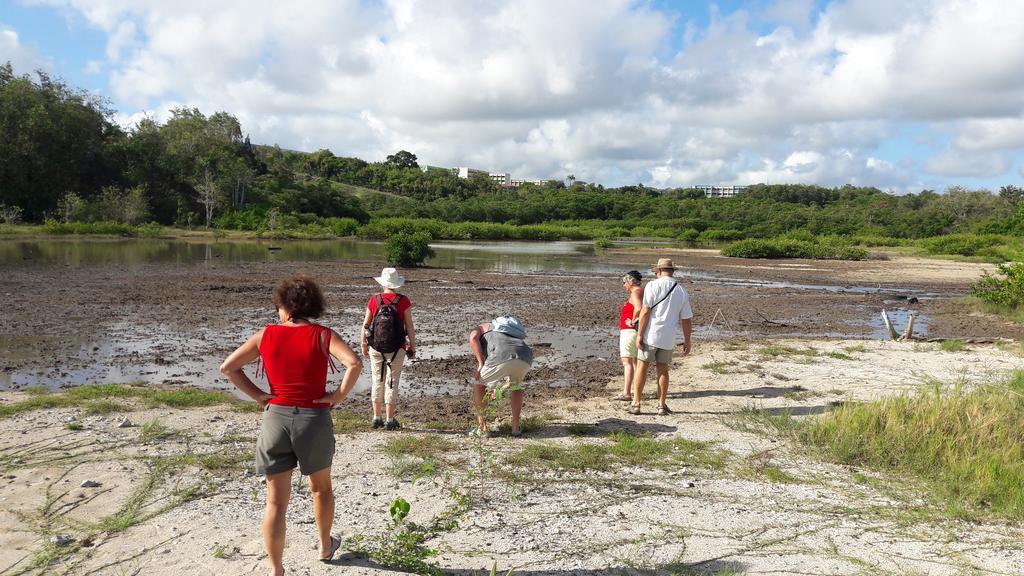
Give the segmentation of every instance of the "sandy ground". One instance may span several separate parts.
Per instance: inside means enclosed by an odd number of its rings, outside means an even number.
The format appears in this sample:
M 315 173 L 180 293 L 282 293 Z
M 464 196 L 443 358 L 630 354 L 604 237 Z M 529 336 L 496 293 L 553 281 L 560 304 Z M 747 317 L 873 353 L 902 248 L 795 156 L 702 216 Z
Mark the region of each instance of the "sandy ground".
M 910 489 L 882 490 L 870 472 L 823 463 L 771 434 L 737 431 L 736 413 L 752 407 L 803 414 L 818 414 L 837 401 L 862 400 L 913 390 L 932 381 L 990 383 L 1024 366 L 1018 345 L 973 345 L 957 353 L 944 352 L 935 344 L 868 341 L 773 341 L 772 347 L 815 351 L 814 356 L 789 352 L 766 360 L 763 343 L 703 343 L 672 369 L 674 415 L 658 417 L 650 400 L 645 414 L 630 417 L 611 397 L 617 381 L 591 399 L 545 398 L 544 390 L 530 389 L 525 413 L 543 419 L 541 427 L 520 439 L 493 437 L 480 444 L 459 434 L 427 431 L 413 419 L 400 433 L 366 432 L 339 435 L 334 469 L 340 534 L 373 536 L 385 528 L 389 501 L 402 496 L 412 504 L 412 520 L 425 523 L 463 498 L 471 502 L 453 531 L 439 533 L 428 545 L 443 552 L 433 560 L 449 574 L 479 574 L 492 565 L 534 575 L 717 573 L 760 574 L 1024 574 L 1021 527 L 1000 522 L 972 523 L 936 519 Z M 86 416 L 77 407 L 33 412 L 0 420 L 1 503 L 0 574 L 35 573 L 24 568 L 54 532 L 80 538 L 96 520 L 123 508 L 147 477 L 157 456 L 225 452 L 248 453 L 259 416 L 216 407 L 192 410 L 140 409 L 126 414 L 136 424 L 158 418 L 177 434 L 155 442 L 140 442 L 140 427 L 117 428 L 124 415 Z M 183 465 L 139 505 L 142 512 L 157 514 L 117 535 L 100 537 L 49 567 L 46 574 L 250 574 L 264 571 L 259 526 L 265 489 L 260 478 L 243 471 L 218 471 Z M 570 435 L 571 425 L 585 423 L 602 432 L 618 430 L 708 442 L 730 454 L 728 466 L 717 470 L 684 463 L 669 470 L 628 467 L 579 475 L 554 471 L 531 475 L 528 481 L 507 480 L 505 459 L 531 445 L 568 445 L 606 440 Z M 292 499 L 286 560 L 290 574 L 382 574 L 390 571 L 348 553 L 327 566 L 316 562 L 308 491 L 298 490 Z M 395 463 L 382 449 L 394 436 L 444 434 L 454 445 L 442 455 L 445 473 L 413 480 L 394 476 Z M 192 486 L 203 496 L 159 514 L 160 508 L 173 502 L 173 493 Z M 757 473 L 764 466 L 776 467 L 792 477 L 787 483 Z M 101 483 L 97 488 L 80 488 L 83 479 Z M 66 430 L 67 422 L 81 423 L 82 430 Z
M 620 389 L 614 317 L 622 298 L 617 276 L 557 274 L 511 275 L 436 269 L 411 270 L 405 292 L 417 303 L 421 358 L 404 375 L 403 431 L 340 434 L 334 469 L 338 533 L 372 537 L 386 529 L 388 504 L 399 495 L 412 502 L 412 520 L 422 523 L 468 502 L 455 528 L 427 542 L 442 553 L 433 560 L 449 574 L 478 574 L 495 563 L 518 574 L 899 574 L 1024 573 L 1020 528 L 1003 523 L 970 524 L 938 519 L 906 486 L 894 491 L 866 471 L 822 463 L 772 434 L 738 431 L 737 414 L 750 407 L 814 416 L 840 401 L 869 399 L 929 385 L 932 380 L 988 383 L 1024 366 L 1018 343 L 1024 329 L 989 315 L 968 312 L 958 298 L 990 266 L 899 257 L 861 262 L 745 261 L 693 250 L 672 252 L 695 303 L 695 354 L 677 361 L 672 375 L 674 415 L 629 415 L 609 397 Z M 135 426 L 117 427 L 126 414 L 89 415 L 74 407 L 31 412 L 0 420 L 0 574 L 248 574 L 265 572 L 259 525 L 265 493 L 261 479 L 203 454 L 248 460 L 259 416 L 222 407 L 182 410 L 134 406 L 127 416 Z M 142 380 L 150 384 L 224 387 L 213 367 L 247 334 L 273 319 L 267 296 L 273 281 L 295 270 L 312 270 L 323 283 L 332 310 L 324 322 L 352 339 L 379 265 L 367 262 L 56 268 L 14 268 L 0 278 L 8 309 L 0 331 L 1 403 L 25 398 L 24 385 Z M 425 429 L 437 420 L 459 429 L 471 419 L 464 383 L 470 366 L 463 341 L 472 324 L 513 309 L 528 325 L 539 358 L 530 382 L 526 414 L 537 416 L 541 427 L 518 440 L 500 436 L 478 444 L 456 432 Z M 669 470 L 631 466 L 580 475 L 561 471 L 534 472 L 516 480 L 507 460 L 529 447 L 608 442 L 598 435 L 574 436 L 582 423 L 599 433 L 622 431 L 708 442 L 728 453 L 728 465 L 713 469 L 685 462 Z M 296 489 L 289 512 L 288 574 L 374 574 L 390 571 L 348 554 L 329 566 L 315 562 L 308 490 Z M 444 436 L 454 445 L 439 455 L 439 473 L 415 479 L 394 475 L 396 461 L 383 450 L 398 435 Z M 950 354 L 931 342 L 880 342 L 877 315 L 881 308 L 919 315 L 919 336 L 990 341 Z M 599 256 L 628 270 L 666 253 L 622 250 Z M 159 419 L 170 435 L 144 442 L 142 424 Z M 95 532 L 97 521 L 141 520 L 122 531 Z M 48 544 L 55 533 L 77 539 L 65 548 Z M 345 408 L 365 411 L 366 398 L 358 395 Z M 765 346 L 791 350 L 766 359 Z M 777 468 L 793 482 L 763 472 Z M 170 470 L 158 465 L 178 456 Z

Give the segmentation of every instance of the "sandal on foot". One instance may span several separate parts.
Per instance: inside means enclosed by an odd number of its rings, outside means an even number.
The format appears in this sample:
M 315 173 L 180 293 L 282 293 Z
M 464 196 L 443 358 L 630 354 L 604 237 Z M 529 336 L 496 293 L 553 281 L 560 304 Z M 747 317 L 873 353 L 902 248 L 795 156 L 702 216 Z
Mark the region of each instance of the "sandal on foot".
M 632 396 L 630 395 L 625 394 L 621 394 L 619 395 L 614 397 L 613 400 L 622 401 L 632 401 Z
M 659 415 L 663 416 L 668 415 L 673 413 L 673 411 L 666 405 L 661 405 L 659 408 Z
M 330 562 L 341 545 L 341 541 L 333 536 L 331 536 L 331 543 L 329 549 L 321 549 L 319 560 L 322 562 L 326 563 Z
M 634 415 L 638 415 L 641 414 L 641 410 L 640 406 L 635 405 L 631 405 L 627 408 L 627 412 Z

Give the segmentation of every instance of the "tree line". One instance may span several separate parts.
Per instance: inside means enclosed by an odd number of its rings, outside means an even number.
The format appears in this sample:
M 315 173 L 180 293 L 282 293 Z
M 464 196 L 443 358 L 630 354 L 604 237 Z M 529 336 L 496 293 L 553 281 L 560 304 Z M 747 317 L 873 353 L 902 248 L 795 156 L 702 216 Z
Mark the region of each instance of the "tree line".
M 0 221 L 116 222 L 132 225 L 148 222 L 187 227 L 200 226 L 256 230 L 283 222 L 301 224 L 333 218 L 350 218 L 360 223 L 389 218 L 417 218 L 443 221 L 536 225 L 556 222 L 592 226 L 599 222 L 612 232 L 635 236 L 640 232 L 683 239 L 731 239 L 774 236 L 800 230 L 817 235 L 872 235 L 899 238 L 921 238 L 961 232 L 1024 235 L 1023 189 L 1009 184 L 996 193 L 955 187 L 940 193 L 928 190 L 900 196 L 871 187 L 796 185 L 755 185 L 733 198 L 707 199 L 700 190 L 686 188 L 658 190 L 640 185 L 606 188 L 600 185 L 558 181 L 506 190 L 482 174 L 461 180 L 451 170 L 421 167 L 412 152 L 399 151 L 378 162 L 336 155 L 327 149 L 306 153 L 250 143 L 236 117 L 224 111 L 207 115 L 194 108 L 176 108 L 165 123 L 146 118 L 129 128 L 119 126 L 105 101 L 41 72 L 17 76 L 10 63 L 0 66 Z

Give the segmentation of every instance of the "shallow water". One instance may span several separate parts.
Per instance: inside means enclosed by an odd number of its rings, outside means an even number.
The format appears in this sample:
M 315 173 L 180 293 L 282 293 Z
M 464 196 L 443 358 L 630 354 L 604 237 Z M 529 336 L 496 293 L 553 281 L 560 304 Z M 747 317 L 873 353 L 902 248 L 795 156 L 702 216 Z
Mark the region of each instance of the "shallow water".
M 207 318 L 202 326 L 183 331 L 182 326 L 137 326 L 131 317 L 105 325 L 102 334 L 79 336 L 72 334 L 26 336 L 0 333 L 0 390 L 41 384 L 53 388 L 84 383 L 142 381 L 224 388 L 229 387 L 215 369 L 222 355 L 212 358 L 208 351 L 218 342 L 239 342 L 248 335 L 242 327 L 274 322 L 271 309 L 234 309 L 230 322 Z M 80 268 L 89 275 L 113 269 L 130 270 L 156 264 L 176 268 L 215 266 L 223 263 L 383 260 L 383 243 L 348 239 L 325 241 L 201 241 L 181 240 L 60 238 L 56 239 L 0 239 L 0 269 L 32 274 L 33 269 L 54 271 L 65 267 Z M 566 275 L 585 283 L 602 284 L 623 271 L 623 266 L 602 261 L 590 242 L 439 242 L 432 246 L 438 255 L 427 262 L 429 266 L 498 274 L 520 274 L 524 279 Z M 555 368 L 566 363 L 581 360 L 616 361 L 617 334 L 603 328 L 536 327 L 530 338 L 540 348 L 535 366 Z M 890 317 L 901 334 L 909 312 L 896 297 L 911 295 L 923 299 L 943 295 L 871 286 L 843 286 L 767 281 L 745 278 L 739 266 L 734 274 L 716 275 L 696 270 L 681 270 L 679 276 L 713 286 L 755 288 L 766 293 L 799 291 L 864 294 L 891 294 Z M 410 382 L 410 392 L 463 391 L 471 369 L 463 341 L 453 342 L 428 333 L 420 335 L 417 361 L 451 362 L 451 378 L 424 378 L 421 383 Z M 873 338 L 886 338 L 877 309 L 861 308 L 863 320 L 850 322 L 829 333 L 793 333 L 799 337 L 865 337 L 865 327 Z M 718 339 L 751 335 L 722 319 L 693 327 L 697 340 Z M 44 351 L 58 359 L 43 369 L 19 369 L 27 358 Z M 489 307 L 466 302 L 461 307 L 475 317 L 489 317 Z M 927 334 L 928 318 L 918 317 L 915 327 L 916 335 Z M 338 312 L 345 317 L 360 317 L 362 308 L 347 308 Z M 355 328 L 339 331 L 348 342 L 359 340 Z M 369 388 L 369 369 L 360 379 L 357 391 Z M 453 284 L 452 289 L 467 289 Z
M 382 242 L 355 239 L 270 241 L 204 241 L 162 239 L 49 238 L 45 239 L 0 239 L 0 267 L 63 266 L 75 267 L 113 265 L 129 267 L 155 263 L 200 266 L 217 263 L 361 260 L 384 260 L 384 247 Z M 597 261 L 592 242 L 555 241 L 551 242 L 441 242 L 431 245 L 437 255 L 426 262 L 428 266 L 513 273 L 554 271 L 577 272 L 614 272 L 619 270 Z

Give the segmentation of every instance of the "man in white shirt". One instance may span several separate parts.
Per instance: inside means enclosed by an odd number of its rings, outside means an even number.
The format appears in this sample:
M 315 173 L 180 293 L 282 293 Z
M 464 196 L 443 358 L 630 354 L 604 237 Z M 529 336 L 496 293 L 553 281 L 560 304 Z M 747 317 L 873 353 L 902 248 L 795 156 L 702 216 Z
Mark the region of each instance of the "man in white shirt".
M 676 338 L 680 325 L 684 336 L 683 355 L 688 355 L 691 349 L 692 313 L 689 296 L 685 290 L 673 277 L 675 268 L 671 259 L 661 258 L 652 269 L 657 278 L 644 286 L 643 303 L 637 325 L 637 364 L 634 377 L 633 403 L 627 410 L 632 414 L 639 414 L 641 401 L 649 364 L 653 361 L 656 365 L 660 416 L 672 413 L 666 403 L 669 378 L 668 374 Z

